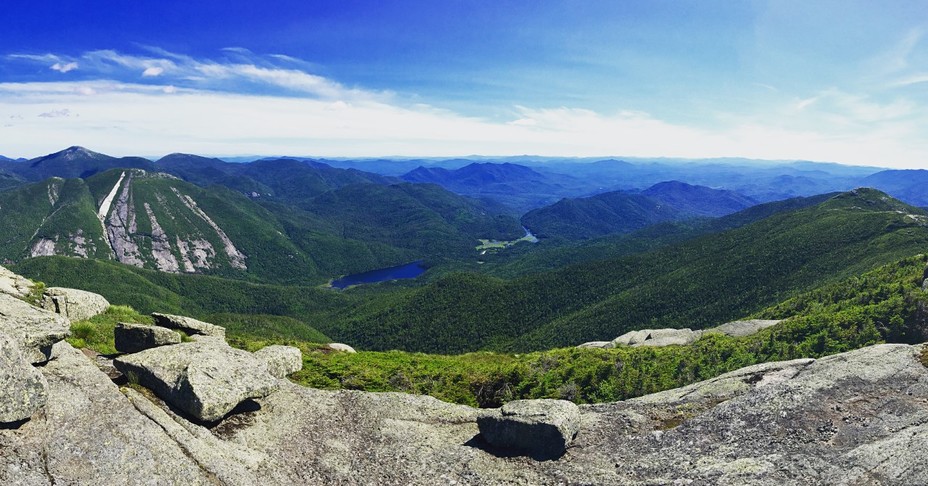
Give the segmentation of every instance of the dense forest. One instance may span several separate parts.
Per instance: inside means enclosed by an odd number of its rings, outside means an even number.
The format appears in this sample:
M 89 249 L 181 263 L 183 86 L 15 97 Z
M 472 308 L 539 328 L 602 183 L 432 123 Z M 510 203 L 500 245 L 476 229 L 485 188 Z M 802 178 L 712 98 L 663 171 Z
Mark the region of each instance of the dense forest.
M 107 314 L 74 325 L 72 343 L 112 354 L 112 329 L 117 321 L 148 322 L 151 311 L 183 314 L 225 326 L 233 344 L 250 350 L 273 342 L 301 347 L 306 367 L 293 379 L 311 386 L 428 393 L 450 401 L 487 406 L 522 397 L 558 397 L 586 403 L 622 399 L 678 386 L 763 361 L 822 356 L 878 342 L 917 342 L 925 339 L 924 256 L 928 241 L 928 213 L 871 188 L 779 199 L 757 187 L 750 195 L 674 181 L 654 184 L 651 178 L 687 172 L 658 164 L 640 173 L 642 186 L 607 191 L 602 182 L 630 183 L 608 163 L 590 163 L 562 182 L 550 172 L 556 163 L 529 169 L 511 164 L 462 164 L 414 170 L 403 178 L 297 159 L 271 159 L 239 164 L 175 153 L 156 162 L 135 158 L 118 159 L 74 148 L 28 162 L 4 162 L 0 198 L 0 258 L 15 271 L 48 285 L 80 288 L 102 294 L 114 305 Z M 784 319 L 782 323 L 746 338 L 707 333 L 692 345 L 652 348 L 578 349 L 579 343 L 612 339 L 630 330 L 661 328 L 705 329 L 745 317 Z M 428 270 L 416 279 L 381 282 L 337 290 L 326 283 L 339 276 L 408 262 L 423 259 Z M 182 260 L 189 245 L 198 247 L 209 265 L 166 271 L 164 261 Z M 137 248 L 137 261 L 121 261 L 111 242 L 119 229 Z M 568 196 L 543 208 L 541 194 L 518 184 L 533 182 Z M 842 184 L 872 173 L 814 165 L 821 174 L 841 174 Z M 322 345 L 336 340 L 363 350 L 356 354 L 336 354 Z M 584 171 L 600 185 L 597 193 L 577 198 L 591 184 Z M 535 230 L 540 240 L 524 239 L 523 224 Z M 806 166 L 795 166 L 780 175 L 805 172 Z M 897 179 L 891 174 L 873 178 L 886 184 Z M 115 197 L 117 210 L 100 209 Z M 822 178 L 808 188 L 829 187 Z M 757 182 L 773 175 L 756 171 Z

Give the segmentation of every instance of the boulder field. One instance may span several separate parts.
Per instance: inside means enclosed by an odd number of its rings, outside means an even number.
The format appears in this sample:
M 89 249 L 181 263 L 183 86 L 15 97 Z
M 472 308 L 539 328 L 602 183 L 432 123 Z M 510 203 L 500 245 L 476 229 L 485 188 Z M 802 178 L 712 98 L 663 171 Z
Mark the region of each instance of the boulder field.
M 262 391 L 214 421 L 200 421 L 170 401 L 174 388 L 115 382 L 86 354 L 62 341 L 53 344 L 48 361 L 37 366 L 23 356 L 23 340 L 5 332 L 14 326 L 9 315 L 0 314 L 0 354 L 16 363 L 3 379 L 22 382 L 22 389 L 43 389 L 29 402 L 0 389 L 0 412 L 13 403 L 30 412 L 4 415 L 0 427 L 0 484 L 44 485 L 49 484 L 423 484 L 928 484 L 928 463 L 922 459 L 928 447 L 928 369 L 921 362 L 924 346 L 883 344 L 828 357 L 755 365 L 695 384 L 621 402 L 577 406 L 559 401 L 536 400 L 513 402 L 500 409 L 477 409 L 409 394 L 316 390 L 274 376 L 293 368 L 291 351 L 278 349 L 246 356 L 232 353 L 228 360 L 245 362 L 259 377 Z M 143 354 L 163 353 L 155 362 L 187 370 L 190 375 L 215 375 L 228 351 L 222 338 L 202 335 L 178 344 L 163 344 L 117 358 L 117 362 L 149 362 Z M 200 355 L 197 347 L 217 351 L 221 354 Z M 211 386 L 226 387 L 221 376 Z

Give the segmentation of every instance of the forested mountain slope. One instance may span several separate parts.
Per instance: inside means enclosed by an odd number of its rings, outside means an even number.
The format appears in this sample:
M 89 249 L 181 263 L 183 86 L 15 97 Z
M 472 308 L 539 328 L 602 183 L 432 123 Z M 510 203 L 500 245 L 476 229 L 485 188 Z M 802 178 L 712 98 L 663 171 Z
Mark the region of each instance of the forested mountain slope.
M 836 195 L 832 193 L 808 197 L 800 197 L 755 205 L 735 213 L 717 218 L 700 218 L 679 222 L 668 222 L 652 225 L 630 233 L 609 235 L 587 240 L 572 241 L 566 240 L 546 241 L 535 247 L 519 247 L 487 257 L 483 271 L 501 277 L 515 277 L 554 269 L 568 265 L 597 260 L 605 260 L 649 251 L 667 245 L 709 234 L 737 228 L 777 214 L 798 210 L 819 204 Z
M 336 339 L 344 339 L 370 349 L 398 349 L 454 352 L 486 348 L 521 350 L 542 349 L 594 340 L 611 339 L 631 329 L 666 327 L 700 328 L 743 316 L 817 286 L 923 251 L 928 242 L 925 212 L 902 204 L 877 191 L 863 189 L 841 194 L 813 207 L 776 215 L 736 229 L 702 237 L 640 255 L 579 264 L 510 281 L 472 274 L 455 274 L 420 288 L 392 296 L 389 305 L 378 299 L 334 319 L 323 331 Z
M 590 193 L 593 188 L 588 184 L 565 174 L 542 173 L 522 165 L 510 163 L 496 163 L 476 162 L 457 169 L 448 169 L 440 167 L 419 167 L 403 175 L 402 179 L 411 182 L 437 184 L 455 193 L 481 198 L 487 198 L 507 205 L 520 212 L 526 211 L 553 203 L 562 197 L 577 196 Z
M 4 259 L 13 260 L 34 256 L 55 255 L 113 260 L 130 265 L 174 273 L 209 273 L 241 276 L 250 271 L 256 276 L 287 281 L 300 274 L 317 274 L 310 260 L 281 233 L 282 228 L 267 211 L 241 195 L 223 188 L 203 189 L 167 175 L 135 169 L 115 169 L 84 179 L 50 179 L 0 194 L 0 225 L 4 236 L 0 250 Z
M 332 339 L 353 344 L 361 349 L 398 349 L 450 353 L 482 349 L 523 351 L 575 345 L 586 341 L 611 339 L 631 329 L 670 327 L 701 328 L 744 317 L 808 291 L 924 251 L 928 244 L 926 214 L 870 189 L 840 194 L 812 207 L 779 213 L 732 230 L 705 235 L 649 252 L 601 261 L 591 261 L 508 281 L 477 274 L 451 274 L 418 288 L 390 284 L 341 292 L 318 288 L 257 284 L 205 276 L 174 275 L 101 262 L 56 258 L 32 258 L 15 267 L 18 272 L 54 285 L 77 286 L 106 295 L 112 302 L 132 305 L 143 311 L 184 309 L 197 316 L 279 315 L 293 318 L 319 330 Z M 775 317 L 788 317 L 790 312 L 780 309 Z
M 668 221 L 676 221 L 698 217 L 713 217 L 726 215 L 754 205 L 754 200 L 730 191 L 720 190 L 673 181 L 657 184 L 639 193 L 616 191 L 583 198 L 563 199 L 552 205 L 530 211 L 522 217 L 522 223 L 541 238 L 589 239 L 615 233 L 627 233 L 651 225 Z

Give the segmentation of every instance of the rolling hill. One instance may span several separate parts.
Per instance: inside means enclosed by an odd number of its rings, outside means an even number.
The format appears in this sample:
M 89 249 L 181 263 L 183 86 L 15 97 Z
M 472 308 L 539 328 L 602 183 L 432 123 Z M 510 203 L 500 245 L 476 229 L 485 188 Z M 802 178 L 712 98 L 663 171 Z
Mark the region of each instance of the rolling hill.
M 670 181 L 657 184 L 639 193 L 616 191 L 583 198 L 563 199 L 555 204 L 528 212 L 522 218 L 522 223 L 541 238 L 589 239 L 614 233 L 627 233 L 651 225 L 668 221 L 677 221 L 698 217 L 721 216 L 735 212 L 755 204 L 753 200 L 730 191 L 713 189 L 707 187 L 695 186 L 676 181 Z

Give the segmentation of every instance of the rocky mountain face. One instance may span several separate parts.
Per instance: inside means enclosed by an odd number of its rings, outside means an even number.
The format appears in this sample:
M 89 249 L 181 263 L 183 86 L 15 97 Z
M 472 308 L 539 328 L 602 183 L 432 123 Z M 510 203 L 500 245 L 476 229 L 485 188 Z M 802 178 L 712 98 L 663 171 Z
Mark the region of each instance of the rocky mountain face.
M 677 484 L 920 484 L 928 482 L 928 465 L 921 458 L 928 445 L 928 376 L 924 345 L 877 345 L 817 360 L 805 359 L 756 365 L 688 386 L 621 402 L 576 407 L 566 402 L 543 400 L 514 402 L 500 409 L 476 409 L 407 394 L 314 390 L 278 378 L 296 368 L 269 364 L 288 361 L 286 350 L 267 350 L 263 356 L 229 348 L 221 337 L 196 334 L 218 330 L 177 316 L 161 316 L 158 321 L 165 333 L 180 327 L 195 335 L 192 343 L 150 342 L 144 350 L 118 356 L 115 370 L 109 358 L 88 355 L 59 340 L 64 317 L 34 307 L 4 292 L 0 301 L 0 359 L 10 366 L 0 367 L 0 480 L 9 484 Z M 37 361 L 23 357 L 36 349 L 21 338 L 23 325 L 47 337 L 50 353 Z M 0 270 L 0 288 L 23 294 L 25 280 Z
M 232 269 L 247 270 L 246 258 L 217 223 L 204 211 L 190 195 L 180 191 L 177 184 L 162 184 L 166 176 L 158 175 L 152 176 L 142 171 L 123 171 L 100 205 L 97 215 L 106 230 L 109 244 L 118 262 L 141 267 L 148 261 L 153 261 L 158 270 L 173 273 L 212 269 L 223 259 Z M 163 225 L 170 223 L 174 230 L 169 234 Z M 160 224 L 155 210 L 163 214 Z M 183 226 L 177 222 L 187 222 Z
M 6 237 L 0 244 L 0 254 L 7 259 L 53 255 L 114 260 L 129 265 L 174 273 L 195 273 L 220 270 L 246 271 L 249 264 L 245 246 L 238 242 L 243 233 L 230 233 L 226 228 L 229 221 L 256 224 L 247 228 L 248 232 L 258 232 L 271 241 L 265 246 L 277 249 L 281 258 L 298 252 L 273 226 L 263 210 L 243 196 L 223 199 L 221 194 L 194 186 L 166 174 L 135 169 L 117 169 L 86 179 L 69 179 L 53 178 L 0 194 L 0 228 Z

